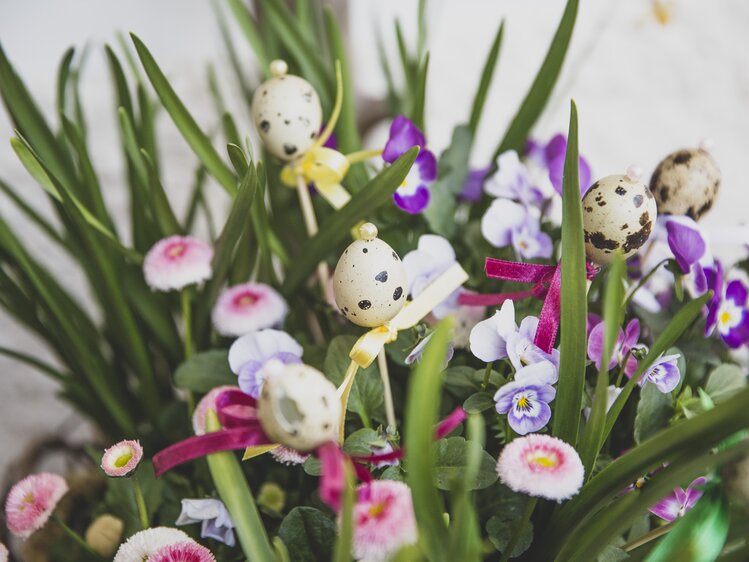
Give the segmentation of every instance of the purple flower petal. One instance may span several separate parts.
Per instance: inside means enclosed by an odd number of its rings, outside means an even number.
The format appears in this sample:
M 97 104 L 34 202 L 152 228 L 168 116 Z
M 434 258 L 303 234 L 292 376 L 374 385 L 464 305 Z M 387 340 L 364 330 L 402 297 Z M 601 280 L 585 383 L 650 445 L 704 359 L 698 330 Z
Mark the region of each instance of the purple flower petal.
M 520 435 L 524 435 L 535 432 L 543 428 L 549 421 L 551 417 L 551 410 L 547 403 L 541 402 L 535 402 L 535 411 L 533 416 L 524 415 L 518 416 L 515 413 L 513 408 L 508 414 L 508 421 L 511 428 Z
M 431 151 L 424 149 L 418 155 L 414 163 L 418 170 L 421 180 L 425 182 L 425 183 L 432 182 L 437 178 L 437 160 L 435 156 Z
M 688 273 L 692 265 L 698 261 L 704 255 L 706 248 L 705 242 L 698 228 L 693 228 L 679 221 L 673 220 L 666 221 L 667 238 L 668 244 L 677 262 L 684 273 Z
M 600 369 L 602 364 L 602 356 L 604 344 L 605 332 L 605 326 L 604 322 L 601 322 L 592 329 L 589 335 L 587 352 L 590 359 L 595 362 L 597 368 Z M 609 362 L 609 370 L 613 368 L 617 362 L 617 358 L 618 344 L 613 351 L 612 356 Z M 622 331 L 619 330 L 620 334 L 618 340 L 622 339 Z
M 399 115 L 393 121 L 390 128 L 389 139 L 384 148 L 382 157 L 386 162 L 391 163 L 413 146 L 425 147 L 426 140 L 422 132 L 416 125 L 403 115 Z
M 678 501 L 673 494 L 671 494 L 653 506 L 649 508 L 649 511 L 663 520 L 670 522 L 674 520 L 679 516 L 679 512 L 682 506 Z
M 559 156 L 564 157 L 567 149 L 567 141 L 565 135 L 561 133 L 558 133 L 552 137 L 546 145 L 544 150 L 546 161 L 549 162 L 559 157 Z
M 430 200 L 430 191 L 424 186 L 421 184 L 413 195 L 401 195 L 397 190 L 394 194 L 393 197 L 396 204 L 400 209 L 410 214 L 417 214 L 422 212 L 427 206 Z
M 639 320 L 635 318 L 630 321 L 626 326 L 625 333 L 622 345 L 623 353 L 627 352 L 638 343 L 640 332 L 640 327 Z
M 476 202 L 480 200 L 483 192 L 483 184 L 489 169 L 489 167 L 475 169 L 470 171 L 465 181 L 459 197 L 463 200 L 472 202 Z
M 739 280 L 733 280 L 728 283 L 725 293 L 725 298 L 734 302 L 737 306 L 742 307 L 746 306 L 747 296 L 747 289 L 743 283 Z
M 721 333 L 721 337 L 726 344 L 733 349 L 737 349 L 743 345 L 749 343 L 749 311 L 743 310 L 740 322 L 735 326 L 729 329 L 727 333 Z
M 548 168 L 549 179 L 556 191 L 562 196 L 563 190 L 563 176 L 565 155 L 564 154 L 549 161 Z M 590 168 L 586 160 L 580 156 L 578 171 L 581 196 L 585 194 L 590 186 L 591 174 Z

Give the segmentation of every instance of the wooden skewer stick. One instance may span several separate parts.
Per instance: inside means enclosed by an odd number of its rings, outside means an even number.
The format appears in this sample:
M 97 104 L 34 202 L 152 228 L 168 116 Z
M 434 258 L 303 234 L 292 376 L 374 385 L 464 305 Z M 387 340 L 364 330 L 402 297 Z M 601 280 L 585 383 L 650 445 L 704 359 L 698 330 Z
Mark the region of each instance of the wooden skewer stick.
M 387 421 L 388 423 L 388 433 L 395 433 L 396 429 L 396 420 L 392 395 L 389 373 L 386 354 L 384 347 L 378 352 L 378 367 L 384 387 L 384 401 Z
M 308 187 L 302 175 L 296 175 L 297 191 L 307 232 L 310 237 L 316 235 L 319 229 L 315 215 Z M 326 299 L 327 295 L 327 288 L 329 284 L 329 273 L 327 264 L 323 262 L 319 262 L 317 269 L 323 298 Z

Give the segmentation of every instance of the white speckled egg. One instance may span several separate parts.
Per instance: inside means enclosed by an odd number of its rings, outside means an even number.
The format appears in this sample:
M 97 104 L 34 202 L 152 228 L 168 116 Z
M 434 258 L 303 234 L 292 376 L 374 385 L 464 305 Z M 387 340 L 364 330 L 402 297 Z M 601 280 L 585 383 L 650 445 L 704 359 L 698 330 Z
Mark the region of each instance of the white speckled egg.
M 583 221 L 586 252 L 588 259 L 602 265 L 611 261 L 615 250 L 620 250 L 625 258 L 634 254 L 650 237 L 657 215 L 657 207 L 653 196 L 647 185 L 624 175 L 611 175 L 601 179 L 593 184 L 583 198 Z
M 353 242 L 344 252 L 337 264 L 333 279 L 333 287 L 336 304 L 343 315 L 352 322 L 363 327 L 373 327 L 380 326 L 394 317 L 401 309 L 406 301 L 407 286 L 405 269 L 397 253 L 385 242 L 377 238 L 377 229 L 369 222 L 360 228 L 362 239 Z
M 283 73 L 261 84 L 254 93 L 252 103 L 252 118 L 263 142 L 271 154 L 282 160 L 288 161 L 300 156 L 311 147 L 321 127 L 322 121 L 322 109 L 318 95 L 310 83 L 300 77 Z
M 335 385 L 316 369 L 304 364 L 285 364 L 274 360 L 265 365 L 269 375 L 264 384 L 258 403 L 258 417 L 264 432 L 272 440 L 284 446 L 303 452 L 310 451 L 329 441 L 334 441 L 338 439 L 341 410 L 341 404 L 337 394 Z
M 672 153 L 659 163 L 650 180 L 650 188 L 656 199 L 658 210 L 661 214 L 686 215 L 696 221 L 712 207 L 719 191 L 721 174 L 716 162 L 707 151 L 700 149 L 683 149 Z

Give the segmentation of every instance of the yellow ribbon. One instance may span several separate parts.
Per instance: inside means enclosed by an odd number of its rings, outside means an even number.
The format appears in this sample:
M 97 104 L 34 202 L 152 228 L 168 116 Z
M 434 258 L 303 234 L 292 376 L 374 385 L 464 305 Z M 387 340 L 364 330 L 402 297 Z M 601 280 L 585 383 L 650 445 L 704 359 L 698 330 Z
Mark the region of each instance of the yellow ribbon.
M 281 172 L 281 182 L 290 187 L 296 187 L 297 177 L 301 176 L 307 184 L 314 183 L 317 190 L 336 210 L 347 204 L 351 197 L 341 183 L 349 169 L 350 163 L 345 155 L 331 148 L 315 146 L 309 150 L 300 158 L 284 167 Z
M 343 442 L 344 432 L 344 426 L 348 400 L 358 368 L 366 368 L 373 362 L 385 345 L 396 340 L 399 331 L 413 327 L 464 283 L 468 280 L 468 275 L 457 262 L 442 274 L 414 299 L 406 304 L 396 316 L 381 326 L 372 329 L 359 338 L 353 347 L 349 355 L 352 361 L 338 390 L 342 405 L 342 410 L 340 426 L 340 438 Z

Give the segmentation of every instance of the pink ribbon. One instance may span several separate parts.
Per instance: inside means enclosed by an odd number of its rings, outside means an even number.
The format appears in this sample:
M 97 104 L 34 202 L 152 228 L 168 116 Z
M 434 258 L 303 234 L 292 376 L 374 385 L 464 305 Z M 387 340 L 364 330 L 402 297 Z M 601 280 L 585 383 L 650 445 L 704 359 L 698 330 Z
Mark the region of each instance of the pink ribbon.
M 459 304 L 473 306 L 493 306 L 501 304 L 507 300 L 521 300 L 529 297 L 544 300 L 534 341 L 535 345 L 547 353 L 551 353 L 556 339 L 560 322 L 561 290 L 561 263 L 554 265 L 545 265 L 516 262 L 491 258 L 485 258 L 485 273 L 488 278 L 498 279 L 523 283 L 533 283 L 532 288 L 524 291 L 487 294 L 462 293 L 459 297 Z M 597 267 L 588 262 L 586 266 L 586 276 L 589 280 L 594 278 L 598 271 Z

